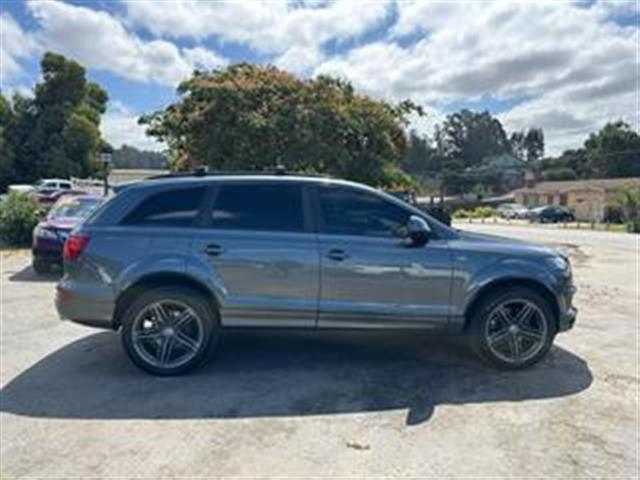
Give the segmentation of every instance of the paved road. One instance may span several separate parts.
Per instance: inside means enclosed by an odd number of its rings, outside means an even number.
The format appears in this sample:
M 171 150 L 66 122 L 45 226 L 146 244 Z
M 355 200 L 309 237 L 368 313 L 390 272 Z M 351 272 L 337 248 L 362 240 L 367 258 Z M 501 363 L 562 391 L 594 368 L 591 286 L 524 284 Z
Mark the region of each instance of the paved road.
M 580 311 L 577 328 L 556 338 L 556 346 L 544 362 L 526 372 L 500 372 L 478 363 L 456 339 L 407 335 L 362 335 L 255 333 L 226 335 L 212 364 L 192 376 L 164 379 L 147 376 L 132 367 L 122 352 L 117 335 L 58 321 L 52 303 L 55 277 L 35 277 L 26 255 L 3 256 L 1 265 L 2 301 L 0 340 L 0 477 L 174 477 L 178 476 L 347 477 L 393 476 L 416 477 L 638 477 L 638 289 L 633 236 L 582 232 L 558 232 L 535 228 L 472 226 L 476 230 L 513 235 L 532 240 L 569 244 L 579 291 L 576 301 Z
M 587 229 L 567 229 L 553 225 L 538 225 L 534 226 L 511 224 L 475 223 L 460 222 L 453 225 L 457 228 L 464 230 L 501 235 L 526 240 L 528 239 L 543 243 L 568 244 L 584 247 L 602 249 L 612 249 L 622 252 L 637 254 L 640 250 L 640 235 L 635 235 L 618 232 L 594 231 Z

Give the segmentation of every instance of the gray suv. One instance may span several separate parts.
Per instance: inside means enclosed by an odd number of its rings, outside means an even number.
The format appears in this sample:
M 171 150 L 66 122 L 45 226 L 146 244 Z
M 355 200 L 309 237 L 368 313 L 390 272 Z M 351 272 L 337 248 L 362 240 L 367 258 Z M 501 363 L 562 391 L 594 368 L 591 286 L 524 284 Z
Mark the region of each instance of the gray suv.
M 556 333 L 572 328 L 576 314 L 571 302 L 575 291 L 569 260 L 551 249 L 496 237 L 464 233 L 444 226 L 420 210 L 382 192 L 351 182 L 311 177 L 279 175 L 188 175 L 143 181 L 121 191 L 78 227 L 64 245 L 65 274 L 57 286 L 56 305 L 61 317 L 92 326 L 120 330 L 125 351 L 136 365 L 153 374 L 168 375 L 186 372 L 202 362 L 215 347 L 222 328 L 383 329 L 465 333 L 478 355 L 498 366 L 515 369 L 535 364 L 549 351 Z

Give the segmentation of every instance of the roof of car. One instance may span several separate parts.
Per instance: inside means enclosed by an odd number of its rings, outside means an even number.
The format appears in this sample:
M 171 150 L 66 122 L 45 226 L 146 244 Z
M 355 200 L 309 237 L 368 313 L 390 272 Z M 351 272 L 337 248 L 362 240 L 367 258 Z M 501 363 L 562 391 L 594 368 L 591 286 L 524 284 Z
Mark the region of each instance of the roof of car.
M 238 174 L 230 173 L 228 174 L 183 175 L 169 175 L 149 178 L 141 181 L 131 183 L 131 186 L 153 186 L 169 184 L 173 185 L 183 183 L 209 183 L 232 182 L 248 182 L 263 181 L 268 182 L 325 183 L 360 186 L 370 188 L 364 185 L 348 181 L 322 176 L 289 175 L 277 174 Z

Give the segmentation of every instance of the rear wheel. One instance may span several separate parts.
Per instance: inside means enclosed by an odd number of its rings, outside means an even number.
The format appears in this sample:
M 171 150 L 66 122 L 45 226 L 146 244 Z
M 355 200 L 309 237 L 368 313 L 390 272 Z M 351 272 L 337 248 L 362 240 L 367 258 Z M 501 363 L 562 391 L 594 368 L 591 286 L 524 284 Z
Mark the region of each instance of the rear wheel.
M 219 325 L 217 312 L 213 309 L 210 302 L 200 294 L 191 290 L 173 287 L 162 287 L 142 293 L 125 312 L 122 322 L 122 340 L 125 351 L 136 365 L 147 372 L 158 375 L 174 375 L 188 372 L 200 364 L 214 347 L 218 339 Z
M 483 300 L 473 315 L 470 332 L 472 347 L 484 359 L 497 366 L 509 369 L 525 368 L 538 362 L 547 354 L 553 342 L 557 330 L 554 315 L 550 305 L 542 296 L 533 290 L 522 287 L 513 287 L 500 290 Z

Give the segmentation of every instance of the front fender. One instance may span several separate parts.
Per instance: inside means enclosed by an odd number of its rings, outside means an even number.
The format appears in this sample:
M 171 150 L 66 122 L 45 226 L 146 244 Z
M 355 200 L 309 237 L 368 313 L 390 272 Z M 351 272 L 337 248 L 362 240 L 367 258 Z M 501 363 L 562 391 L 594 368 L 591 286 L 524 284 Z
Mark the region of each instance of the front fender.
M 544 263 L 544 259 L 537 257 L 530 258 L 500 258 L 474 271 L 461 271 L 461 278 L 459 294 L 459 299 L 456 303 L 459 307 L 459 315 L 464 315 L 468 308 L 476 300 L 483 289 L 491 284 L 512 281 L 521 281 L 534 282 L 544 287 L 555 297 L 560 287 L 560 281 Z

